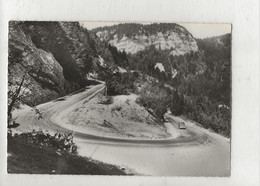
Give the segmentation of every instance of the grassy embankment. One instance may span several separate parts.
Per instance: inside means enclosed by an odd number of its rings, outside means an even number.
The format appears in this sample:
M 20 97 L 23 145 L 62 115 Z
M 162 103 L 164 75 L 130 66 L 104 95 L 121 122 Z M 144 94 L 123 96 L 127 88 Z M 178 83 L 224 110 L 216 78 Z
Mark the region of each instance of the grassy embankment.
M 27 139 L 23 139 L 18 136 L 14 136 L 8 135 L 8 163 L 7 165 L 8 173 L 38 174 L 59 174 L 94 175 L 126 175 L 125 171 L 116 166 L 103 163 L 98 161 L 92 160 L 90 158 L 79 156 L 65 150 L 58 150 L 48 145 L 39 145 L 39 143 L 31 142 Z

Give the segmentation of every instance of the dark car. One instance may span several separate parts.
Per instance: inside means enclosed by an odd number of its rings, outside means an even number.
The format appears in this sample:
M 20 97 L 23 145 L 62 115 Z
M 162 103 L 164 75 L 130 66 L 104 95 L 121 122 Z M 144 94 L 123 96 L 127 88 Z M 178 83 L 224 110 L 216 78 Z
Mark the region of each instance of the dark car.
M 184 122 L 179 122 L 178 125 L 179 129 L 186 129 L 186 126 Z

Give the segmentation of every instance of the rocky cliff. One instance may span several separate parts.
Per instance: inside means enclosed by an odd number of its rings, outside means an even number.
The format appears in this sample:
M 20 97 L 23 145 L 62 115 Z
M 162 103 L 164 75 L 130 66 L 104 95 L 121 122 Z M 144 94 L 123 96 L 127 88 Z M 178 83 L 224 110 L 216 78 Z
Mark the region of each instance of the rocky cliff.
M 82 87 L 89 83 L 88 79 L 89 75 L 97 71 L 103 62 L 103 66 L 105 62 L 101 56 L 97 51 L 100 48 L 90 36 L 87 30 L 80 26 L 79 22 L 17 22 L 11 21 L 9 24 L 9 62 L 8 69 L 9 73 L 8 80 L 8 84 L 10 93 L 18 87 L 24 77 L 24 82 L 20 93 L 25 95 L 23 99 L 24 102 L 30 105 L 35 105 L 69 93 Z
M 146 25 L 129 23 L 131 24 L 121 24 L 109 27 L 95 28 L 97 29 L 92 30 L 101 40 L 105 40 L 110 44 L 114 46 L 119 50 L 128 53 L 134 54 L 145 49 L 153 44 L 157 49 L 165 50 L 167 49 L 171 51 L 171 55 L 177 56 L 179 55 L 183 55 L 192 51 L 195 52 L 199 49 L 198 48 L 196 41 L 190 33 L 183 27 L 177 24 L 172 23 L 166 23 Z

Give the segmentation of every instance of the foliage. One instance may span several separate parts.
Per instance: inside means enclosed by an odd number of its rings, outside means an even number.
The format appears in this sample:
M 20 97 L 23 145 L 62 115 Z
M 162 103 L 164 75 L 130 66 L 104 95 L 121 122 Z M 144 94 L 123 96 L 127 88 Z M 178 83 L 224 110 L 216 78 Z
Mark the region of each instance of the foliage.
M 109 44 L 108 47 L 108 48 L 112 55 L 114 60 L 114 63 L 122 67 L 127 67 L 129 66 L 128 59 L 126 55 L 126 53 L 127 52 L 123 51 L 122 52 L 117 50 L 117 48 Z
M 224 135 L 228 137 L 230 137 L 231 131 L 231 112 L 230 108 L 219 108 L 217 102 L 213 102 L 206 98 L 201 96 L 196 98 L 194 97 L 187 97 L 185 101 L 185 106 L 183 115 L 184 115 L 190 119 L 199 123 L 205 128 L 207 128 L 211 129 L 216 132 Z
M 122 170 L 118 167 L 113 165 L 107 164 L 85 157 L 73 154 L 72 153 L 62 149 L 59 151 L 51 146 L 50 145 L 46 146 L 41 145 L 38 143 L 40 139 L 42 134 L 37 135 L 38 137 L 32 141 L 32 137 L 27 137 L 31 135 L 24 133 L 18 135 L 8 135 L 8 146 L 7 144 L 8 158 L 7 169 L 8 173 L 37 174 L 57 174 L 80 175 L 78 174 L 87 175 L 126 175 L 125 171 Z M 37 142 L 30 142 L 35 141 Z
M 130 68 L 135 70 L 140 71 L 144 74 L 157 78 L 160 81 L 164 82 L 168 81 L 169 77 L 171 77 L 171 68 L 169 62 L 168 57 L 170 50 L 157 50 L 154 45 L 150 45 L 152 46 L 146 48 L 145 50 L 137 52 L 137 54 L 129 54 L 128 57 Z M 160 72 L 159 68 L 155 68 L 156 63 L 160 63 L 164 66 L 166 71 L 164 72 Z
M 137 69 L 144 73 L 154 77 L 163 83 L 165 82 L 171 85 L 174 89 L 168 95 L 172 100 L 169 105 L 173 114 L 178 115 L 184 115 L 189 118 L 202 124 L 205 128 L 209 128 L 230 137 L 231 119 L 231 113 L 230 109 L 231 103 L 231 47 L 231 38 L 229 34 L 222 36 L 198 40 L 198 45 L 200 49 L 198 52 L 193 52 L 179 56 L 169 56 L 169 51 L 165 50 L 163 51 L 155 49 L 151 47 L 139 52 L 135 55 L 129 55 L 129 61 L 132 68 Z M 158 61 L 164 65 L 166 71 L 166 75 L 163 79 L 153 67 Z M 171 78 L 172 74 L 169 70 L 176 69 L 178 73 L 174 78 Z M 142 95 L 145 99 L 141 100 L 144 105 L 147 104 L 148 96 Z M 221 104 L 226 105 L 226 108 L 220 109 L 217 107 Z
M 122 23 L 124 24 L 120 24 L 112 26 L 108 26 L 96 28 L 91 31 L 94 31 L 96 33 L 100 31 L 104 31 L 106 30 L 111 33 L 109 36 L 108 40 L 112 39 L 116 34 L 118 38 L 121 39 L 124 35 L 128 37 L 133 37 L 137 35 L 144 35 L 148 36 L 154 34 L 155 34 L 158 32 L 166 33 L 168 31 L 173 31 L 179 33 L 189 34 L 189 33 L 186 29 L 179 25 L 174 23 L 155 23 L 147 25 L 140 24 L 134 23 Z
M 109 96 L 104 97 L 106 96 L 102 97 L 100 101 L 98 103 L 100 104 L 109 105 L 113 103 L 113 97 Z
M 107 91 L 108 95 L 127 95 L 131 92 L 135 92 L 135 89 L 134 82 L 138 76 L 138 73 L 127 72 L 125 73 L 121 73 L 117 72 L 119 73 L 114 73 L 107 76 L 109 77 L 105 78 L 105 79 L 107 87 Z
M 170 109 L 172 113 L 173 114 L 177 116 L 181 115 L 182 113 L 183 115 L 184 105 L 184 96 L 183 94 L 179 94 L 177 91 L 173 91 L 172 96 L 172 101 L 173 99 Z
M 8 141 L 14 135 L 14 138 L 22 140 L 26 140 L 29 143 L 41 146 L 43 147 L 56 149 L 58 151 L 64 151 L 69 152 L 73 154 L 77 154 L 77 147 L 73 141 L 73 137 L 72 133 L 65 134 L 57 133 L 53 136 L 48 133 L 49 132 L 37 131 L 33 130 L 32 132 L 23 133 L 19 134 L 15 133 L 13 135 L 11 130 L 8 134 Z
M 167 111 L 167 107 L 170 107 L 172 98 L 169 95 L 170 93 L 168 89 L 163 86 L 163 84 L 159 84 L 155 82 L 151 84 L 147 84 L 140 90 L 139 95 L 139 97 L 136 102 L 148 109 L 152 109 L 155 116 L 159 119 L 163 119 L 163 116 L 166 111 Z
M 230 136 L 231 124 L 231 65 L 231 38 L 229 34 L 227 35 L 199 40 L 198 44 L 200 48 L 200 52 L 187 54 L 183 56 L 172 56 L 170 59 L 172 66 L 178 70 L 178 75 L 169 83 L 175 87 L 184 98 L 184 107 L 183 114 L 189 118 L 202 124 L 205 128 L 209 128 L 226 136 Z M 219 105 L 225 105 L 225 108 L 219 108 Z M 176 103 L 174 104 L 181 105 Z

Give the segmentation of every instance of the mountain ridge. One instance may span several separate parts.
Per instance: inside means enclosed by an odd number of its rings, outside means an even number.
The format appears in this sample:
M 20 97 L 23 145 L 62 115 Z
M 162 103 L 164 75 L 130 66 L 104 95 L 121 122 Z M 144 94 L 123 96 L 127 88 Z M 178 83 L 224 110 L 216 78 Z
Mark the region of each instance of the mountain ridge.
M 169 49 L 171 55 L 183 55 L 192 51 L 197 52 L 198 48 L 196 41 L 192 34 L 183 27 L 177 24 L 173 23 L 161 23 L 159 24 L 155 23 L 147 25 L 138 24 L 134 23 L 125 23 L 116 25 L 104 27 L 99 27 L 91 30 L 91 32 L 94 32 L 101 40 L 106 41 L 110 44 L 114 46 L 119 50 L 128 53 L 134 54 L 145 49 L 153 44 L 157 49 L 163 49 L 161 50 Z

